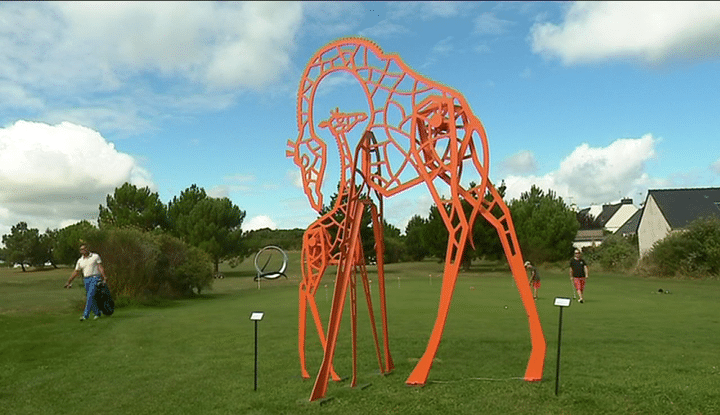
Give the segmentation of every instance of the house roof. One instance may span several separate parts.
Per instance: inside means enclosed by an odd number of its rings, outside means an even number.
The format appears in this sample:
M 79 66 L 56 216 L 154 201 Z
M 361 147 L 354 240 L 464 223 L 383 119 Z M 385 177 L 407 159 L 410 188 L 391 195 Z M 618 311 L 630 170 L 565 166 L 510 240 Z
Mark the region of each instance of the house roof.
M 696 188 L 689 189 L 648 190 L 648 198 L 652 196 L 666 220 L 672 229 L 680 229 L 685 227 L 691 222 L 701 217 L 716 216 L 720 217 L 720 188 Z
M 578 230 L 578 231 L 574 240 L 575 242 L 590 241 L 602 241 L 604 238 L 604 233 L 602 229 L 591 229 L 587 230 Z
M 617 229 L 616 234 L 625 235 L 636 234 L 638 229 L 641 217 L 644 209 L 640 208 L 619 228 Z
M 604 227 L 610 219 L 615 215 L 622 205 L 621 202 L 617 204 L 608 204 L 602 206 L 602 212 L 598 216 L 599 223 Z
M 620 203 L 602 205 L 602 210 L 597 216 L 598 221 L 600 225 L 604 227 L 623 206 L 624 205 L 632 205 L 632 199 L 625 198 L 621 200 L 620 199 Z

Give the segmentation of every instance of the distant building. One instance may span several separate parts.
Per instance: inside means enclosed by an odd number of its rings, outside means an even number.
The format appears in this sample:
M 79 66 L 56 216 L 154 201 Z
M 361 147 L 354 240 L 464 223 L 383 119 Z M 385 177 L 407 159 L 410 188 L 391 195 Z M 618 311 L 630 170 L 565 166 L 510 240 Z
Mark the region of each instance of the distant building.
M 632 236 L 637 234 L 639 224 L 644 208 L 640 208 L 619 228 L 614 233 L 625 237 Z
M 687 189 L 649 190 L 638 225 L 637 230 L 640 256 L 644 255 L 650 251 L 656 242 L 661 240 L 671 233 L 684 229 L 693 221 L 701 217 L 720 216 L 720 188 L 696 188 Z
M 613 234 L 634 215 L 639 209 L 633 204 L 633 200 L 630 198 L 623 198 L 620 203 L 615 204 L 603 205 L 603 209 L 600 215 L 600 221 L 603 226 L 603 229 Z
M 601 229 L 579 230 L 573 243 L 573 247 L 581 249 L 585 247 L 600 245 L 608 233 L 615 233 L 635 215 L 639 210 L 633 203 L 632 198 L 623 198 L 620 203 L 612 204 L 606 204 L 601 207 L 596 205 L 584 209 L 580 212 L 597 218 L 597 222 Z
M 573 247 L 578 249 L 582 249 L 588 247 L 592 247 L 597 246 L 601 244 L 605 237 L 603 229 L 590 229 L 586 230 L 579 230 L 573 242 Z

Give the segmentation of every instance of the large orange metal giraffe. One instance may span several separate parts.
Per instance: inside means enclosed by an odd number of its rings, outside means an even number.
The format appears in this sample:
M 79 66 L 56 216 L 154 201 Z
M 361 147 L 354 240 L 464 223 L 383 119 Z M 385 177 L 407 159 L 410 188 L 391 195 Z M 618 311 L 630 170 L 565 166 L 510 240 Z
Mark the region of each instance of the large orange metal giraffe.
M 539 318 L 526 278 L 522 257 L 509 210 L 488 177 L 489 153 L 485 130 L 460 92 L 418 75 L 395 54 L 386 54 L 374 43 L 362 38 L 348 38 L 332 42 L 322 48 L 310 59 L 302 78 L 298 95 L 298 140 L 289 143 L 294 149 L 289 153 L 301 169 L 306 194 L 316 210 L 323 205 L 321 188 L 326 162 L 326 147 L 316 133 L 313 112 L 318 86 L 326 76 L 338 72 L 349 74 L 357 80 L 366 95 L 368 110 L 364 138 L 358 143 L 355 163 L 362 163 L 358 178 L 383 197 L 389 197 L 424 182 L 437 206 L 449 233 L 440 302 L 438 312 L 426 350 L 405 383 L 420 386 L 426 382 L 443 333 L 465 245 L 470 238 L 473 224 L 479 214 L 495 227 L 499 236 L 528 317 L 532 348 L 525 374 L 525 380 L 534 381 L 542 379 L 546 345 Z M 338 259 L 338 274 L 326 339 L 324 357 L 310 400 L 325 396 L 330 375 L 346 289 L 350 281 L 355 253 L 353 249 L 343 251 Z M 462 185 L 463 167 L 480 176 L 480 184 L 471 188 Z M 357 243 L 359 219 L 346 225 L 349 231 L 344 244 L 350 246 Z M 462 201 L 468 202 L 473 209 L 468 215 L 463 209 Z M 449 199 L 441 197 L 441 190 L 450 191 Z M 373 136 L 378 141 L 366 139 Z
M 306 368 L 305 349 L 307 308 L 309 309 L 317 330 L 321 345 L 325 348 L 326 344 L 315 296 L 328 265 L 338 265 L 343 254 L 347 255 L 347 250 L 352 249 L 358 252 L 352 265 L 360 270 L 365 291 L 381 372 L 392 371 L 393 364 L 389 349 L 387 333 L 387 315 L 385 306 L 384 275 L 382 252 L 382 233 L 376 240 L 376 255 L 378 255 L 378 273 L 385 358 L 385 365 L 380 354 L 374 314 L 371 301 L 367 276 L 361 244 L 356 244 L 351 248 L 341 249 L 348 233 L 347 225 L 352 222 L 351 218 L 355 213 L 350 209 L 356 205 L 349 206 L 349 201 L 357 199 L 359 189 L 355 187 L 351 178 L 357 164 L 349 146 L 346 136 L 357 124 L 366 120 L 367 116 L 361 113 L 344 114 L 335 110 L 329 119 L 318 124 L 322 128 L 327 128 L 335 139 L 339 152 L 341 163 L 341 176 L 335 203 L 331 208 L 308 227 L 303 237 L 303 247 L 301 257 L 303 278 L 299 287 L 299 318 L 298 343 L 302 377 L 310 378 Z M 370 206 L 375 232 L 381 225 L 375 206 Z M 338 382 L 340 378 L 331 367 L 331 377 Z M 296 155 L 296 149 L 288 150 L 289 155 Z M 356 310 L 355 299 L 353 294 L 353 310 Z M 353 385 L 357 374 L 353 372 Z

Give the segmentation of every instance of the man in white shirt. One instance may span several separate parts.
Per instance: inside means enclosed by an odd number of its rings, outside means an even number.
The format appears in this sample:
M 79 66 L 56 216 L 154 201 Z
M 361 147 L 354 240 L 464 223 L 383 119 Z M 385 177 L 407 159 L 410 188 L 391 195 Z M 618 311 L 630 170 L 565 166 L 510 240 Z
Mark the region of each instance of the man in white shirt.
M 84 284 L 87 295 L 86 305 L 83 316 L 79 319 L 82 321 L 88 319 L 91 311 L 95 314 L 94 319 L 98 319 L 102 315 L 94 298 L 95 293 L 98 282 L 106 283 L 107 279 L 105 273 L 100 256 L 95 253 L 91 253 L 85 244 L 80 247 L 80 252 L 82 255 L 78 260 L 71 276 L 65 286 L 66 289 L 72 286 L 71 282 L 81 273 L 83 274 Z

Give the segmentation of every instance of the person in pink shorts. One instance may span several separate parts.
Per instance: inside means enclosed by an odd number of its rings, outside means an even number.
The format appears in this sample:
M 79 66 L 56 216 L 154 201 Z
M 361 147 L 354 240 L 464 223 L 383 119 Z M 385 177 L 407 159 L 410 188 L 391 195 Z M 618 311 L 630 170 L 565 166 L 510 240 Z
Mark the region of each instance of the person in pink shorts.
M 573 283 L 575 290 L 577 291 L 580 303 L 584 303 L 584 291 L 586 279 L 589 277 L 588 267 L 586 262 L 582 258 L 581 250 L 575 249 L 574 256 L 570 261 L 570 267 L 569 272 L 570 278 Z

